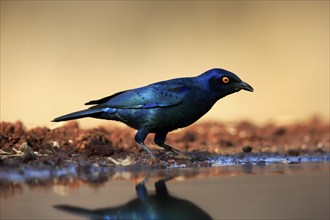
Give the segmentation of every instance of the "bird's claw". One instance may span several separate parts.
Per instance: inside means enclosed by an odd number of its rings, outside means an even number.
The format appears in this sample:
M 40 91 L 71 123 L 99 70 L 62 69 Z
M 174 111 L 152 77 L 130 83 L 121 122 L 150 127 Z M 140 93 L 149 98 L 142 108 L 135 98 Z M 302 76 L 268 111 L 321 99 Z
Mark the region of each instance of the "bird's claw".
M 192 157 L 189 156 L 184 154 L 185 153 L 180 152 L 180 154 L 176 155 L 175 159 L 176 158 L 177 159 L 192 160 Z
M 176 155 L 173 155 L 173 158 L 176 159 L 180 159 L 189 160 L 193 159 L 191 157 L 176 149 L 172 148 L 169 150 L 168 151 L 168 152 L 172 152 Z

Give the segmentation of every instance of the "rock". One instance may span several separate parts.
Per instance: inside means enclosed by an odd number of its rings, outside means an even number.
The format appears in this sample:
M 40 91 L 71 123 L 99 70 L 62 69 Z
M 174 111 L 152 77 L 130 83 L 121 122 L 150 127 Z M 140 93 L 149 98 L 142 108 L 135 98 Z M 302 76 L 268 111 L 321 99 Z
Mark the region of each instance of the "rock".
M 246 146 L 242 148 L 242 151 L 245 153 L 251 153 L 253 149 L 251 146 Z

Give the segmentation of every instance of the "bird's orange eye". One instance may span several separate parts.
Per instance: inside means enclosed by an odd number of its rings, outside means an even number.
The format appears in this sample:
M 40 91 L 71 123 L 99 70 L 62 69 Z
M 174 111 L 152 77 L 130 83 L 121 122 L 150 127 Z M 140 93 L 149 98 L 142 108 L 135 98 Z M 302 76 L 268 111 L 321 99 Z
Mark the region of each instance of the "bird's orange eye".
M 228 77 L 224 76 L 223 78 L 222 76 L 222 82 L 226 84 L 230 82 L 228 81 L 230 81 Z

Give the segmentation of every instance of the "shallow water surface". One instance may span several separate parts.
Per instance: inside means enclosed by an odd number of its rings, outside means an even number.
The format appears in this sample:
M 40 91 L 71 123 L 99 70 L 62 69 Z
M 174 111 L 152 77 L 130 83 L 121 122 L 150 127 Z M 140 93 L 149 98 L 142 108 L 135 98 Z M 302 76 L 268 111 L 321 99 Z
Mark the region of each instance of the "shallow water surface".
M 1 183 L 1 219 L 138 219 L 143 218 L 166 219 L 275 219 L 329 219 L 329 169 L 329 163 L 302 163 L 298 164 L 243 165 L 200 168 L 174 168 L 155 170 L 126 170 L 118 171 L 110 176 L 105 175 L 101 178 L 82 178 L 76 179 L 72 177 L 63 179 L 59 178 L 48 181 L 32 180 Z

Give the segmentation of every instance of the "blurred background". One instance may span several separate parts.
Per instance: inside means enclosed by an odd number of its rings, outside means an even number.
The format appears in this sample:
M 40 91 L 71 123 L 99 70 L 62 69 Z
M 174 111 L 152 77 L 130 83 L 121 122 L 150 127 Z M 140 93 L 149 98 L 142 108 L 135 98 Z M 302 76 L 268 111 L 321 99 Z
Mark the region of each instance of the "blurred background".
M 126 89 L 143 86 L 154 82 L 172 78 L 198 75 L 211 68 L 220 67 L 232 71 L 255 88 L 255 93 L 242 92 L 229 96 L 218 102 L 202 120 L 238 121 L 247 120 L 258 123 L 273 121 L 304 120 L 314 115 L 319 115 L 325 120 L 329 120 L 329 1 L 160 1 L 1 1 L 1 121 L 12 121 L 21 120 L 28 126 L 51 126 L 53 118 L 67 113 L 85 108 L 84 103 L 90 100 L 98 99 Z M 105 121 L 93 119 L 80 119 L 82 126 L 95 126 Z

